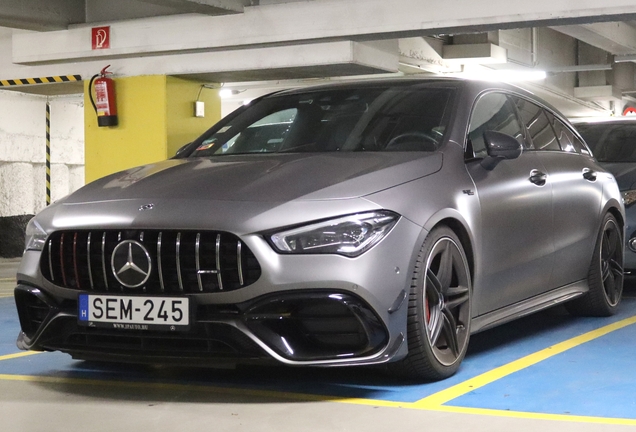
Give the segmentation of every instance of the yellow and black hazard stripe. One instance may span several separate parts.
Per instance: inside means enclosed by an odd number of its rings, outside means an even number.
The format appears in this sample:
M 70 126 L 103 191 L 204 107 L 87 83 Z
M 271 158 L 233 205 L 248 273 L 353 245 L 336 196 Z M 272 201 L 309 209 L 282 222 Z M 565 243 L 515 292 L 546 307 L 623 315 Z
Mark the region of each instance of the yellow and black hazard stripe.
M 17 86 L 40 84 L 55 83 L 74 82 L 82 80 L 81 75 L 61 75 L 59 76 L 42 77 L 34 78 L 15 79 L 5 80 L 0 80 L 0 87 Z
M 51 165 L 50 156 L 51 158 L 50 145 L 51 140 L 50 137 L 50 102 L 47 101 L 46 106 L 46 165 L 45 163 L 46 171 L 46 206 L 50 205 L 51 201 L 51 175 L 50 171 L 51 169 Z

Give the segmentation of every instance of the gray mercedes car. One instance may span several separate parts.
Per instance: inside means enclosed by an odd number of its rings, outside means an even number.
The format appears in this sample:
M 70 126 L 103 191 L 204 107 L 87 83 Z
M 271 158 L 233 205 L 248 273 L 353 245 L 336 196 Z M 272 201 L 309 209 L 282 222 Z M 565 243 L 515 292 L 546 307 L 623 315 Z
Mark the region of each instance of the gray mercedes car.
M 624 210 L 615 178 L 598 164 L 578 134 L 559 113 L 527 92 L 507 85 L 446 79 L 423 80 L 377 80 L 284 91 L 265 96 L 232 113 L 169 160 L 117 173 L 96 181 L 42 211 L 30 222 L 15 295 L 22 330 L 16 342 L 21 349 L 63 351 L 79 359 L 188 365 L 231 365 L 240 363 L 271 362 L 302 366 L 342 366 L 384 364 L 395 373 L 421 379 L 441 379 L 455 373 L 464 357 L 471 334 L 562 302 L 575 314 L 605 316 L 615 312 L 622 295 Z

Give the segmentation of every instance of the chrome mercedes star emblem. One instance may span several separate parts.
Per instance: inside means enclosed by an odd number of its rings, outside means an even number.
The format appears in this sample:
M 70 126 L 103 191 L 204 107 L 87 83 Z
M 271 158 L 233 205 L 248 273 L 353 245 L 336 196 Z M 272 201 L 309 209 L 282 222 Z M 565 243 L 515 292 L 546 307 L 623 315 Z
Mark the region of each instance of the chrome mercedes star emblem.
M 130 288 L 136 288 L 141 286 L 146 283 L 150 276 L 152 268 L 152 262 L 149 254 L 145 247 L 139 242 L 131 240 L 125 240 L 117 245 L 114 250 L 111 257 L 111 265 L 114 276 L 123 286 Z

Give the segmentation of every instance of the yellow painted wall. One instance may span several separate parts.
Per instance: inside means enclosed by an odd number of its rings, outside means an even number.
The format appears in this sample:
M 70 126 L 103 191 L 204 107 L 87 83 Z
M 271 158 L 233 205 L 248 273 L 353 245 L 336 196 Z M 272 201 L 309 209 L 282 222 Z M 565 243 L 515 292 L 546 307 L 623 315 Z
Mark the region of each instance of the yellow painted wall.
M 221 102 L 216 89 L 202 88 L 202 83 L 174 77 L 167 77 L 167 105 L 168 137 L 167 141 L 168 157 L 172 157 L 180 147 L 192 141 L 221 119 Z M 205 117 L 201 118 L 194 117 L 194 102 L 198 98 L 205 103 Z
M 96 114 L 88 97 L 88 81 L 85 81 L 85 117 L 85 177 L 87 183 L 112 173 L 136 166 L 166 159 L 167 149 L 166 104 L 166 77 L 161 75 L 115 78 L 117 111 L 119 124 L 113 127 L 98 127 Z
M 115 79 L 118 118 L 119 124 L 113 127 L 98 127 L 96 115 L 88 97 L 88 81 L 85 81 L 85 117 L 85 178 L 87 183 L 107 175 L 132 167 L 164 160 L 173 156 L 178 148 L 194 139 L 220 119 L 220 101 L 217 90 L 202 89 L 200 99 L 205 101 L 205 118 L 195 118 L 193 114 L 193 104 L 196 99 L 202 83 L 161 75 L 125 77 Z

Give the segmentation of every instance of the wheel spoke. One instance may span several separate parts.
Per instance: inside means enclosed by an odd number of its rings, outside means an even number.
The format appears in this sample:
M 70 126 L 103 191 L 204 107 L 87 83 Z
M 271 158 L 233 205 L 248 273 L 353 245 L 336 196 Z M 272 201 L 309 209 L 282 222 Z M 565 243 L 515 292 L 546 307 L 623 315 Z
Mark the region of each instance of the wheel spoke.
M 452 256 L 452 252 L 450 246 L 450 242 L 444 242 L 443 250 L 441 254 L 438 272 L 437 277 L 440 283 L 441 290 L 439 291 L 443 293 L 445 289 L 449 287 L 452 279 L 453 263 Z
M 448 309 L 444 309 L 442 312 L 444 324 L 443 325 L 444 334 L 448 347 L 453 353 L 454 357 L 458 357 L 460 352 L 459 345 L 457 335 L 457 327 L 455 319 Z
M 427 269 L 427 283 L 426 287 L 427 294 L 431 294 L 431 301 L 434 305 L 439 303 L 442 296 L 442 288 L 439 280 L 432 270 Z
M 429 329 L 430 329 L 430 336 L 431 346 L 435 347 L 438 341 L 439 337 L 442 332 L 444 325 L 443 319 L 439 310 L 436 307 L 436 313 L 433 313 L 433 310 L 431 310 L 431 321 Z
M 455 287 L 450 287 L 446 290 L 445 294 L 447 297 L 451 297 L 468 293 L 469 292 L 469 288 L 464 286 L 459 286 Z
M 469 300 L 469 295 L 468 291 L 465 291 L 464 293 L 450 300 L 446 300 L 446 309 L 451 310 L 451 311 Z
M 620 263 L 619 263 L 614 259 L 613 259 L 609 261 L 609 268 L 610 266 L 612 272 L 617 276 L 623 276 L 624 274 L 624 270 Z
M 616 291 L 616 283 L 614 275 L 612 272 L 608 272 L 608 276 L 606 280 L 604 280 L 604 285 L 605 291 L 611 303 L 615 303 Z
M 619 242 L 618 233 L 616 229 L 612 229 L 609 234 L 609 239 L 610 243 L 609 248 L 610 254 L 609 252 L 609 257 L 614 257 L 616 256 L 617 248 Z
M 601 248 L 601 256 L 602 260 L 606 260 L 611 256 L 609 235 L 607 231 L 606 230 L 603 234 L 603 238 Z
M 602 280 L 604 284 L 609 277 L 611 273 L 610 268 L 608 261 L 602 260 L 601 263 L 601 272 Z

